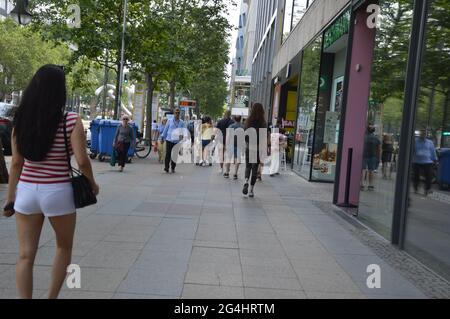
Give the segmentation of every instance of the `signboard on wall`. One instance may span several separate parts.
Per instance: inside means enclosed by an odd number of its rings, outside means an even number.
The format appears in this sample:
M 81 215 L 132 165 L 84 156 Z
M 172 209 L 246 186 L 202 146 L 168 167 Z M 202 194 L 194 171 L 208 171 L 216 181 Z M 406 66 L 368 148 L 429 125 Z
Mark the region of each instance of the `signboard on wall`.
M 144 124 L 145 100 L 145 97 L 146 85 L 142 83 L 140 83 L 135 86 L 134 100 L 133 115 L 134 122 L 138 125 L 138 126 L 141 132 Z
M 323 138 L 324 143 L 329 144 L 337 144 L 338 140 L 339 123 L 340 117 L 340 113 L 336 112 L 327 111 L 326 114 L 325 120 L 324 139 Z
M 274 93 L 273 107 L 272 116 L 272 122 L 274 125 L 276 124 L 279 111 L 280 94 L 281 90 L 281 85 L 277 85 L 275 88 Z

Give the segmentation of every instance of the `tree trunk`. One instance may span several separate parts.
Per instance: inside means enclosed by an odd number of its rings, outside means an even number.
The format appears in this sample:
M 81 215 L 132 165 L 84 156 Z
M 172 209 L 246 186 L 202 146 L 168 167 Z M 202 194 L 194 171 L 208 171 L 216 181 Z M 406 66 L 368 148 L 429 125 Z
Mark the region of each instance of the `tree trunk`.
M 174 111 L 175 107 L 175 99 L 176 83 L 174 79 L 173 78 L 170 82 L 170 101 L 169 106 L 172 112 Z
M 443 108 L 443 112 L 442 127 L 443 131 L 446 131 L 450 129 L 450 118 L 449 120 L 450 113 L 450 109 L 449 111 L 450 105 L 450 92 L 449 90 L 446 94 L 446 96 Z
M 146 75 L 147 89 L 147 98 L 146 113 L 145 134 L 145 138 L 148 140 L 152 139 L 151 138 L 151 128 L 153 119 L 152 118 L 152 107 L 153 95 L 155 84 L 153 80 L 153 77 L 151 73 L 147 73 Z
M 0 184 L 7 184 L 9 180 L 9 176 L 7 168 L 3 151 L 3 148 L 2 143 L 0 138 Z
M 434 85 L 432 86 L 429 98 L 428 116 L 427 123 L 427 131 L 428 133 L 431 129 L 433 125 L 432 120 L 432 118 L 434 110 L 436 86 L 436 84 L 432 84 Z

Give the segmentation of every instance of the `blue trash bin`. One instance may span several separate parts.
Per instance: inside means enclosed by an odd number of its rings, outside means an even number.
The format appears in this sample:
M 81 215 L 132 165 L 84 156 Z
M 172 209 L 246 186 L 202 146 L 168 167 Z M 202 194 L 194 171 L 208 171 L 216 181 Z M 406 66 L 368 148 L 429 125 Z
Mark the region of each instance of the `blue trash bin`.
M 100 120 L 98 119 L 94 119 L 96 120 L 91 121 L 90 126 L 91 137 L 90 152 L 91 152 L 90 157 L 94 160 L 99 153 L 99 140 Z
M 450 149 L 441 149 L 439 157 L 438 178 L 439 185 L 440 185 L 442 189 L 445 186 L 449 187 L 450 185 Z
M 116 131 L 118 126 L 121 125 L 121 121 L 111 120 L 101 120 L 99 126 L 100 130 L 99 131 L 99 160 L 104 161 L 106 157 L 111 157 L 113 149 L 113 146 L 112 146 Z M 136 136 L 137 126 L 133 123 L 130 123 L 133 129 L 133 137 L 135 140 Z M 128 157 L 131 158 L 134 156 L 134 148 L 131 146 L 128 152 Z

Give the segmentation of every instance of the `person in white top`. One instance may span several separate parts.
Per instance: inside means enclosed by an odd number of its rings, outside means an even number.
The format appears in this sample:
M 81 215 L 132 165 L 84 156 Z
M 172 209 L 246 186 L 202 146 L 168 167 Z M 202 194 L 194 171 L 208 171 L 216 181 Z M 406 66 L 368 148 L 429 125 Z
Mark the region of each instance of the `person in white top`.
M 152 127 L 152 141 L 157 141 L 158 139 L 159 133 L 158 126 L 159 126 L 156 120 L 154 120 L 151 127 Z
M 72 186 L 70 182 L 67 154 L 64 141 L 64 123 L 66 126 L 69 143 L 69 154 L 74 154 L 80 170 L 88 178 L 95 194 L 99 194 L 99 188 L 95 181 L 90 161 L 86 151 L 86 139 L 82 122 L 77 114 L 69 112 L 65 123 L 65 115 L 64 111 L 66 99 L 65 73 L 59 65 L 45 65 L 38 70 L 25 91 L 15 116 L 12 137 L 12 158 L 6 202 L 3 214 L 8 218 L 15 213 L 19 243 L 19 256 L 16 267 L 17 290 L 20 297 L 27 299 L 32 298 L 33 284 L 33 266 L 45 217 L 48 217 L 56 236 L 56 253 L 52 270 L 52 278 L 48 297 L 52 299 L 57 297 L 65 279 L 67 266 L 71 264 L 71 259 L 76 217 Z

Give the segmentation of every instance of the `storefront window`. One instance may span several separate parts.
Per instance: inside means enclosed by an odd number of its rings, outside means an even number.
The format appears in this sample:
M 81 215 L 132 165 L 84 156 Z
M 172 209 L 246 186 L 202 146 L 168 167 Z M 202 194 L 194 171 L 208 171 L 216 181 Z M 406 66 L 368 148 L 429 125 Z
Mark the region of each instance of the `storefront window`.
M 398 161 L 399 139 L 403 110 L 405 81 L 412 20 L 413 1 L 397 0 L 399 1 L 380 1 L 381 21 L 376 31 L 376 37 L 372 68 L 372 76 L 367 118 L 367 129 L 364 137 L 363 170 L 361 177 L 361 188 L 359 206 L 359 218 L 383 236 L 389 239 L 391 235 L 394 201 L 399 199 L 395 199 L 395 183 Z
M 411 176 L 409 202 L 406 224 L 405 249 L 450 281 L 450 142 L 450 29 L 448 13 L 449 6 L 446 0 L 430 1 L 426 37 L 426 47 L 424 53 L 420 83 L 420 90 L 416 114 L 415 133 L 415 142 L 411 167 Z
M 299 99 L 297 118 L 297 128 L 296 132 L 294 154 L 294 170 L 306 178 L 310 179 L 310 173 L 312 152 L 314 133 L 315 114 L 317 106 L 317 98 L 320 68 L 320 64 L 322 41 L 322 37 L 318 37 L 315 41 L 304 50 L 300 82 Z
M 321 60 L 320 81 L 318 101 L 318 105 L 316 113 L 314 146 L 313 151 L 312 168 L 311 179 L 318 181 L 334 181 L 336 169 L 336 160 L 340 127 L 340 118 L 343 105 L 342 104 L 345 76 L 347 50 L 349 25 L 350 21 L 350 11 L 348 11 L 336 19 L 336 21 L 324 32 L 324 42 Z

